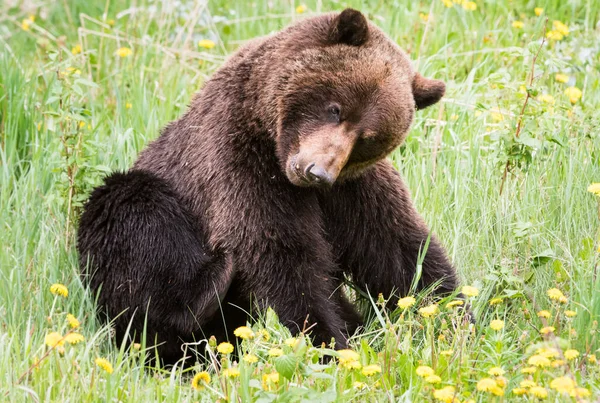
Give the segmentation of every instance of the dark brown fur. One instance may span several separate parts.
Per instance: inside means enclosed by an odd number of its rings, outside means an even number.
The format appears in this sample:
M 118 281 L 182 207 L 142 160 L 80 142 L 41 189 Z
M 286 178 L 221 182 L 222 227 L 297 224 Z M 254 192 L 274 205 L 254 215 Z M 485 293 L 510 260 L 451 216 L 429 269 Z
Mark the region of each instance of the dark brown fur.
M 168 359 L 176 358 L 179 345 L 174 339 L 187 341 L 217 332 L 221 338 L 246 320 L 237 308 L 252 309 L 251 297 L 261 309 L 271 305 L 283 323 L 295 332 L 302 329 L 307 318 L 316 342 L 328 342 L 334 336 L 338 349 L 347 346 L 347 338 L 361 323 L 361 317 L 339 289 L 345 275 L 373 296 L 405 295 L 414 276 L 418 256 L 431 233 L 415 210 L 402 180 L 385 157 L 403 141 L 411 125 L 415 110 L 431 105 L 443 97 L 444 83 L 426 79 L 414 72 L 406 55 L 379 30 L 354 9 L 304 20 L 275 35 L 253 41 L 234 54 L 206 84 L 184 116 L 168 125 L 159 137 L 142 152 L 131 173 L 146 173 L 141 186 L 139 178 L 125 176 L 93 193 L 82 219 L 79 238 L 82 265 L 95 291 L 102 285 L 100 302 L 112 317 L 129 308 L 116 322 L 122 334 L 135 308 L 153 318 L 150 334 L 167 343 Z M 432 236 L 423 264 L 421 287 L 441 280 L 441 291 L 452 291 L 457 285 L 455 271 L 437 240 Z M 147 198 L 155 197 L 154 205 L 110 194 L 130 191 Z M 177 302 L 161 300 L 172 292 L 159 288 L 172 280 L 181 296 Z M 143 252 L 149 248 L 174 250 L 149 262 Z M 107 257 L 119 242 L 130 244 L 130 250 Z M 139 235 L 148 221 L 160 223 L 146 235 Z M 150 282 L 127 287 L 138 278 L 152 278 Z M 124 221 L 121 235 L 115 235 L 117 219 Z M 177 231 L 191 241 L 177 245 Z M 168 259 L 170 253 L 185 264 L 177 265 Z M 205 257 L 186 261 L 186 253 Z M 152 177 L 163 186 L 157 193 Z M 223 326 L 219 307 L 226 310 Z M 139 319 L 132 328 L 141 332 Z M 164 235 L 174 239 L 163 243 Z

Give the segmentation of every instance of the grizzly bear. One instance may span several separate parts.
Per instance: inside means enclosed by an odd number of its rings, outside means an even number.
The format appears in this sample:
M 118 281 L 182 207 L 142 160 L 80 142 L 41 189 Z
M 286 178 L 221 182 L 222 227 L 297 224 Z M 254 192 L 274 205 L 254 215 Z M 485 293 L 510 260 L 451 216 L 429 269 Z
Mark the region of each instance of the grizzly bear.
M 401 177 L 386 157 L 405 140 L 416 111 L 438 102 L 446 90 L 443 82 L 425 78 L 415 71 L 405 53 L 357 10 L 347 9 L 342 12 L 307 18 L 269 37 L 254 40 L 241 48 L 207 81 L 183 116 L 165 127 L 160 136 L 143 151 L 129 173 L 113 173 L 92 194 L 80 219 L 78 245 L 83 278 L 98 297 L 99 308 L 113 321 L 117 338 L 139 339 L 144 330 L 165 363 L 172 363 L 183 357 L 183 344 L 216 336 L 219 341 L 232 337 L 230 332 L 247 321 L 249 313 L 272 307 L 282 323 L 295 333 L 307 328 L 316 343 L 335 341 L 335 348 L 346 348 L 348 338 L 361 324 L 361 316 L 340 287 L 346 277 L 359 289 L 375 297 L 380 293 L 394 301 L 409 291 L 421 254 L 425 253 L 418 284 L 421 289 L 437 283 L 437 292 L 450 293 L 458 286 L 456 273 L 440 244 L 417 213 Z

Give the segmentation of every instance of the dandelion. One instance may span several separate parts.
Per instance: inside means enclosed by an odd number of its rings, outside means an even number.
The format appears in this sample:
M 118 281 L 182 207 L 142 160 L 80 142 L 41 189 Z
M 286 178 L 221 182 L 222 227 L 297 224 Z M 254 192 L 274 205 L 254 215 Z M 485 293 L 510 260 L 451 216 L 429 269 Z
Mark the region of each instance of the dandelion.
M 52 347 L 62 346 L 64 343 L 64 339 L 62 335 L 60 333 L 56 332 L 51 332 L 45 336 L 44 342 L 47 346 Z
M 424 378 L 425 382 L 429 383 L 430 384 L 437 384 L 441 382 L 441 377 L 440 377 L 437 375 L 433 374 Z
M 70 327 L 74 329 L 80 326 L 80 322 L 79 321 L 75 316 L 71 314 L 67 314 L 66 316 L 66 320 Z
M 439 309 L 437 304 L 431 304 L 431 305 L 421 308 L 420 308 L 418 312 L 424 317 L 427 318 L 435 316 L 438 313 Z
M 81 45 L 78 44 L 73 47 L 72 46 L 71 53 L 74 55 L 76 55 L 82 52 L 82 48 Z
M 567 376 L 563 376 L 554 379 L 550 383 L 550 388 L 555 390 L 560 393 L 570 393 L 576 386 L 574 380 Z
M 202 390 L 204 389 L 204 385 L 210 383 L 211 379 L 211 377 L 209 373 L 205 371 L 204 371 L 197 373 L 194 377 L 192 381 L 192 388 L 196 390 Z
M 563 83 L 567 83 L 569 80 L 569 76 L 565 74 L 559 73 L 558 72 L 555 76 L 555 80 L 558 82 Z
M 350 349 L 338 350 L 339 357 L 339 361 L 340 365 L 348 369 L 360 369 L 361 365 L 358 360 L 360 359 L 359 354 Z
M 547 390 L 543 387 L 536 386 L 529 389 L 529 393 L 534 396 L 540 399 L 543 399 L 547 397 L 549 395 L 548 394 Z
M 538 101 L 553 105 L 554 103 L 555 105 L 555 100 L 553 96 L 548 94 L 543 94 L 538 96 Z
M 35 15 L 31 15 L 27 18 L 22 20 L 21 27 L 24 31 L 28 31 L 30 30 L 30 26 L 34 23 L 35 19 Z
M 582 96 L 582 91 L 576 87 L 570 87 L 565 90 L 565 95 L 570 98 L 569 99 L 572 104 L 574 104 L 578 102 Z
M 544 9 L 540 7 L 536 7 L 535 9 L 534 7 L 534 12 L 536 16 L 540 16 L 542 13 L 543 15 Z
M 527 389 L 518 387 L 520 388 L 514 388 L 512 391 L 512 393 L 518 396 L 519 396 L 523 395 L 527 393 Z
M 565 363 L 565 361 L 561 360 L 555 360 L 551 362 L 551 366 L 554 368 L 557 368 L 563 366 Z
M 133 343 L 132 347 L 133 349 L 133 350 L 137 351 L 141 350 L 142 345 L 140 344 L 142 343 Z
M 240 371 L 236 368 L 227 368 L 222 371 L 223 376 L 224 376 L 228 378 L 235 378 L 239 376 L 240 375 Z
M 564 39 L 564 35 L 557 31 L 553 30 L 546 32 L 546 37 L 551 40 L 559 41 L 563 39 Z
M 547 335 L 554 332 L 555 331 L 555 327 L 551 326 L 546 326 L 548 327 L 542 327 L 544 328 L 540 329 L 540 333 L 544 335 Z
M 572 318 L 576 316 L 577 314 L 577 312 L 572 310 L 566 310 L 565 312 L 565 316 L 569 317 L 567 318 Z
M 479 291 L 476 287 L 470 286 L 463 286 L 461 290 L 462 294 L 469 297 L 475 297 L 479 295 Z
M 555 288 L 552 288 L 547 291 L 547 293 L 548 297 L 552 300 L 558 301 L 565 296 L 564 295 L 559 289 Z
M 489 370 L 488 369 L 488 374 L 494 376 L 501 376 L 505 374 L 505 372 L 502 368 L 498 367 L 494 367 Z
M 519 383 L 520 387 L 523 388 L 529 389 L 533 387 L 537 386 L 535 382 L 531 380 L 524 380 Z
M 564 355 L 567 360 L 573 360 L 579 356 L 580 355 L 578 351 L 573 349 L 569 349 L 564 352 Z
M 284 341 L 284 344 L 292 348 L 294 348 L 299 344 L 300 340 L 294 337 L 290 338 L 289 338 Z
M 125 104 L 126 109 L 130 109 L 132 108 L 132 104 L 128 102 Z
M 455 307 L 464 305 L 464 301 L 458 300 L 454 300 L 456 301 L 451 301 L 450 303 L 446 304 L 446 308 L 450 309 Z
M 130 48 L 126 47 L 120 47 L 116 52 L 117 56 L 124 58 L 130 56 L 133 52 Z
M 553 348 L 541 348 L 537 350 L 536 353 L 541 355 L 547 358 L 553 358 L 558 356 L 559 355 L 559 351 L 557 349 Z
M 594 364 L 597 363 L 597 359 L 595 355 L 596 354 L 592 354 L 590 355 L 589 355 L 587 359 L 590 364 Z
M 429 18 L 429 14 L 423 13 L 419 13 L 419 15 L 420 19 L 424 22 L 428 22 Z
M 495 380 L 497 384 L 500 388 L 505 388 L 508 382 L 508 381 L 505 377 L 501 376 L 496 376 Z
M 443 3 L 445 7 L 450 8 L 454 7 L 453 6 L 453 2 L 450 0 L 442 0 L 442 4 Z
M 546 310 L 542 310 L 537 313 L 537 316 L 541 318 L 546 318 L 546 319 L 551 317 L 551 313 L 550 312 Z
M 480 380 L 479 380 L 477 384 L 477 390 L 487 392 L 491 392 L 493 389 L 498 387 L 496 381 L 490 378 L 484 378 Z
M 380 365 L 374 364 L 370 365 L 368 365 L 364 367 L 363 367 L 362 371 L 361 371 L 363 375 L 367 376 L 371 376 L 377 373 L 381 373 L 381 369 Z
M 277 372 L 273 372 L 268 374 L 263 374 L 262 379 L 262 386 L 264 390 L 271 391 L 273 386 L 279 382 L 279 375 Z
M 495 298 L 494 298 L 489 301 L 489 305 L 492 306 L 500 304 L 503 302 L 503 298 L 497 297 Z
M 198 42 L 198 46 L 202 48 L 209 49 L 213 49 L 216 45 L 217 44 L 213 41 L 209 39 L 203 39 Z
M 247 354 L 243 356 L 243 360 L 247 363 L 251 363 L 249 364 L 255 363 L 258 361 L 258 357 L 252 354 Z
M 367 386 L 364 382 L 356 381 L 354 383 L 353 381 L 353 386 L 355 389 L 359 389 L 361 390 L 366 388 Z
M 268 351 L 268 355 L 272 357 L 279 357 L 283 355 L 284 353 L 282 349 L 280 348 L 272 348 Z
M 568 36 L 569 34 L 569 27 L 560 21 L 556 20 L 553 21 L 553 26 L 554 30 L 565 36 Z
M 307 10 L 307 6 L 303 4 L 298 6 L 297 6 L 295 10 L 297 14 L 301 14 L 305 12 Z
M 588 186 L 587 191 L 595 195 L 600 197 L 600 183 L 592 183 L 592 184 Z
M 111 374 L 113 373 L 113 367 L 112 365 L 107 359 L 98 357 L 95 361 L 95 364 L 103 370 L 108 373 Z
M 573 397 L 580 398 L 589 397 L 591 396 L 591 392 L 585 388 L 577 387 L 570 393 L 570 396 Z
M 418 368 L 417 366 L 416 373 L 417 375 L 424 378 L 434 374 L 434 371 L 431 367 L 427 366 L 419 366 Z
M 221 342 L 217 347 L 217 351 L 222 354 L 226 355 L 230 354 L 234 351 L 234 347 L 231 343 L 227 342 Z
M 530 367 L 525 367 L 521 369 L 521 373 L 526 374 L 532 374 L 536 372 L 537 370 L 538 369 L 534 366 L 528 366 Z
M 258 332 L 258 334 L 261 338 L 264 341 L 268 341 L 270 340 L 270 336 L 269 332 L 265 329 L 260 329 Z
M 551 364 L 549 358 L 545 357 L 541 355 L 534 355 L 528 359 L 528 364 L 533 366 L 540 367 L 546 367 L 550 365 Z
M 491 115 L 492 121 L 496 122 L 500 122 L 504 120 L 504 116 L 500 113 L 496 112 L 492 112 Z
M 69 292 L 68 291 L 67 287 L 62 284 L 58 283 L 54 283 L 56 284 L 51 285 L 50 290 L 51 293 L 55 295 L 64 297 L 64 298 L 68 297 Z
M 234 335 L 242 339 L 252 339 L 255 335 L 251 328 L 250 328 L 246 326 L 241 326 L 234 330 Z
M 524 27 L 524 23 L 521 21 L 513 21 L 511 25 L 512 25 L 513 28 L 518 29 L 522 29 Z
M 453 350 L 445 350 L 440 352 L 440 355 L 445 356 L 449 356 L 453 354 Z
M 464 1 L 462 4 L 462 6 L 465 10 L 470 11 L 474 11 L 477 9 L 477 5 L 475 2 L 471 1 Z
M 407 297 L 402 298 L 398 301 L 397 306 L 400 308 L 405 309 L 409 308 L 415 304 L 416 303 L 416 299 L 415 298 L 411 296 L 407 296 Z
M 492 320 L 490 323 L 490 328 L 496 331 L 499 331 L 504 328 L 504 321 L 496 319 L 497 320 Z
M 452 403 L 456 401 L 455 397 L 456 393 L 455 388 L 452 386 L 447 386 L 441 389 L 435 390 L 434 391 L 434 398 L 445 403 Z
M 85 340 L 84 336 L 79 333 L 77 333 L 73 332 L 75 333 L 70 333 L 65 336 L 64 340 L 70 344 L 76 344 Z

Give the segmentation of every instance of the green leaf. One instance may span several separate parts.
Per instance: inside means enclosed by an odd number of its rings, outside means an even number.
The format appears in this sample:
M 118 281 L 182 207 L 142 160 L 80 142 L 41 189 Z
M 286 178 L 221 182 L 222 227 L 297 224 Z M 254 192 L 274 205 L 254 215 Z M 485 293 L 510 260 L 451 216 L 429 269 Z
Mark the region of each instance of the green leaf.
M 288 379 L 291 379 L 298 365 L 298 358 L 293 355 L 284 355 L 275 359 L 275 367 L 278 373 L 282 376 Z

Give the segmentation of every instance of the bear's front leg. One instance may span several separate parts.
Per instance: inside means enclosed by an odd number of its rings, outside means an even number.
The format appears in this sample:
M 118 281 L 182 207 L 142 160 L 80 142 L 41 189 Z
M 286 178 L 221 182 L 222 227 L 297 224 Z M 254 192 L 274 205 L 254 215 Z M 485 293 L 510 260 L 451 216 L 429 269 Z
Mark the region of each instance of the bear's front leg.
M 408 191 L 403 183 L 399 174 L 388 161 L 381 161 L 357 179 L 348 181 L 337 185 L 320 195 L 320 204 L 324 211 L 327 231 L 336 255 L 340 257 L 340 264 L 348 271 L 356 285 L 367 291 L 374 299 L 381 292 L 386 298 L 392 296 L 391 304 L 408 293 L 416 271 L 419 255 L 424 253 L 421 276 L 418 286 L 422 289 L 439 281 L 440 285 L 436 289 L 437 293 L 453 292 L 457 286 L 457 275 L 442 246 L 432 234 L 414 207 Z M 429 237 L 429 246 L 425 248 Z

